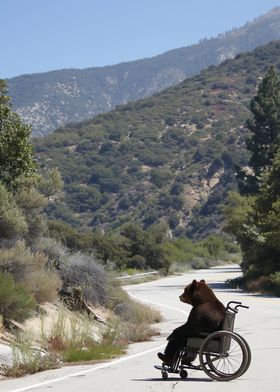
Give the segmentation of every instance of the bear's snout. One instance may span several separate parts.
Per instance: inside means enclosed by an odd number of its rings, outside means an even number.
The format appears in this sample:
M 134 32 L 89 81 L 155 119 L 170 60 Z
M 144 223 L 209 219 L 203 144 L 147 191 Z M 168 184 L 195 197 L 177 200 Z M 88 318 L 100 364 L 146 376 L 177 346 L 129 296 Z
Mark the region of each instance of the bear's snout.
M 183 294 L 179 296 L 180 301 L 185 302 L 185 300 Z

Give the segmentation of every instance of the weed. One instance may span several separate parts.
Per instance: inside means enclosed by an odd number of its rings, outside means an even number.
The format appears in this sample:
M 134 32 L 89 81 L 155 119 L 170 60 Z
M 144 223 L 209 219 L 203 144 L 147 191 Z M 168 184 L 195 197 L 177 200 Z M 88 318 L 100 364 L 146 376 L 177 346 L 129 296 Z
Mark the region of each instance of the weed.
M 45 351 L 39 349 L 32 346 L 30 338 L 25 335 L 21 335 L 12 345 L 13 353 L 13 365 L 9 366 L 5 364 L 0 365 L 0 374 L 7 377 L 20 377 L 29 374 L 33 374 L 44 370 L 51 369 L 59 367 L 61 363 L 59 355 L 46 353 Z
M 63 360 L 67 362 L 76 362 L 87 361 L 100 360 L 111 359 L 117 356 L 124 354 L 125 349 L 125 345 L 113 345 L 106 343 L 97 344 L 91 347 L 75 348 L 70 348 L 64 351 L 63 356 Z

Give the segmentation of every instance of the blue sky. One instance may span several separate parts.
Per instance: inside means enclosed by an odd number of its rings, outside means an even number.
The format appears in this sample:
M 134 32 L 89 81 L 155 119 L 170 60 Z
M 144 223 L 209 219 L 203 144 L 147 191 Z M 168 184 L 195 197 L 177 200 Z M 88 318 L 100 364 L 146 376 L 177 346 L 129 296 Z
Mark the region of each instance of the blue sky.
M 81 68 L 108 65 L 157 55 L 168 50 L 190 45 L 205 37 L 210 37 L 229 30 L 234 27 L 239 27 L 276 6 L 280 6 L 280 0 L 1 0 L 0 45 L 1 56 L 0 65 L 0 78 L 5 78 L 27 73 L 43 72 L 56 69 L 69 68 Z

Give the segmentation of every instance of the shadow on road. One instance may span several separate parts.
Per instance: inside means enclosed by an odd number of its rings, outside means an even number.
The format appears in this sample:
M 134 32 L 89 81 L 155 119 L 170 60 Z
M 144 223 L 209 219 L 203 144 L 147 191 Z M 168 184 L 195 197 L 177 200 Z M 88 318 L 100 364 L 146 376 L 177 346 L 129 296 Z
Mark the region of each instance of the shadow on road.
M 177 380 L 183 382 L 213 382 L 213 380 L 212 379 L 204 378 L 197 378 L 189 377 L 186 379 L 182 379 L 179 377 L 174 376 L 173 378 L 172 376 L 167 379 L 168 380 L 164 380 L 160 377 L 161 378 L 151 378 L 135 379 L 131 379 L 131 381 L 144 382 L 173 382 Z

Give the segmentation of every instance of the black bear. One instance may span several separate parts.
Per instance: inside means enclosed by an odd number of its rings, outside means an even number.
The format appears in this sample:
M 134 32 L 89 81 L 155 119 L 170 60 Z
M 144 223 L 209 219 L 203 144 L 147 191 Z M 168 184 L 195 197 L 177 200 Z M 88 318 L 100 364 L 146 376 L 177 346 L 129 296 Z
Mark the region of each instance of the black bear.
M 174 359 L 175 355 L 179 348 L 186 346 L 187 338 L 192 337 L 197 337 L 202 332 L 211 333 L 220 329 L 222 325 L 222 322 L 225 316 L 225 307 L 218 299 L 210 287 L 202 280 L 199 282 L 194 279 L 191 284 L 187 285 L 182 295 L 180 295 L 180 301 L 193 305 L 187 321 L 185 324 L 175 329 L 167 339 L 168 343 L 165 349 L 164 353 L 158 353 L 158 357 L 167 365 L 170 366 Z M 195 360 L 195 356 L 190 355 L 189 361 Z

